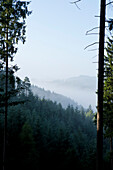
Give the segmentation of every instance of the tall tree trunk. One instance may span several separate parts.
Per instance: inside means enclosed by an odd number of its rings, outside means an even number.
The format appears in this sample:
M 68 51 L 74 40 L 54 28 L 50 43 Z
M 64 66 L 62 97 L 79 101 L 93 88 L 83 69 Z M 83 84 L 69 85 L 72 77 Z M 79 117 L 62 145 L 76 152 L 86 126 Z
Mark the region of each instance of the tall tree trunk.
M 8 106 L 8 25 L 6 28 L 6 42 L 7 40 L 6 47 L 6 54 L 7 52 L 5 60 L 6 64 L 6 74 L 5 89 L 5 113 L 4 128 L 4 139 L 3 154 L 3 170 L 6 170 L 7 162 L 7 153 L 6 155 L 7 151 L 7 120 Z
M 110 137 L 110 151 L 111 155 L 110 160 L 111 166 L 111 170 L 113 170 L 113 162 L 112 149 L 112 137 Z
M 99 61 L 98 70 L 99 68 L 98 73 L 98 99 L 97 116 L 97 170 L 99 170 L 103 169 L 103 85 L 104 69 L 104 45 L 105 29 L 105 12 L 106 4 L 106 0 L 101 0 L 101 4 L 100 17 L 100 29 L 99 46 Z

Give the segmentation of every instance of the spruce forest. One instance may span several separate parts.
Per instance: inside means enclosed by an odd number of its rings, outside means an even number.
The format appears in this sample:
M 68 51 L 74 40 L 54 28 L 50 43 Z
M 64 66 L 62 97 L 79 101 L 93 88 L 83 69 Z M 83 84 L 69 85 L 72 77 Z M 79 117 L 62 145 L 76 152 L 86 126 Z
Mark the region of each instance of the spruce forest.
M 98 104 L 96 113 L 92 108 L 90 104 L 88 108 L 76 104 L 76 107 L 69 105 L 64 108 L 61 103 L 55 102 L 45 98 L 41 98 L 37 95 L 33 94 L 30 79 L 26 76 L 23 81 L 16 73 L 18 72 L 19 68 L 16 64 L 13 64 L 18 50 L 19 42 L 26 43 L 26 19 L 33 13 L 29 9 L 30 2 L 19 0 L 0 0 L 0 170 L 41 170 L 45 168 L 50 170 L 54 169 L 71 170 L 100 170 L 100 166 L 104 170 L 113 170 L 113 119 L 113 31 L 113 19 L 107 20 L 107 28 L 109 33 L 106 38 L 106 43 L 103 43 L 104 47 L 102 50 L 102 43 L 101 38 L 105 39 L 105 35 L 101 33 L 102 30 L 104 34 L 106 26 L 105 21 L 102 29 L 100 25 L 100 38 L 101 45 L 98 46 L 100 51 L 99 56 L 99 63 L 103 68 L 103 73 L 99 66 L 98 78 L 98 82 L 102 83 L 102 87 L 99 83 L 97 91 Z M 107 5 L 112 5 L 113 1 L 105 2 L 105 4 L 101 2 L 101 8 L 100 23 L 104 21 L 105 15 L 103 11 Z M 74 7 L 78 10 L 80 0 L 71 3 L 77 5 Z M 103 65 L 100 60 L 103 59 Z M 104 55 L 101 54 L 103 49 Z M 102 148 L 98 146 L 99 144 L 103 147 Z

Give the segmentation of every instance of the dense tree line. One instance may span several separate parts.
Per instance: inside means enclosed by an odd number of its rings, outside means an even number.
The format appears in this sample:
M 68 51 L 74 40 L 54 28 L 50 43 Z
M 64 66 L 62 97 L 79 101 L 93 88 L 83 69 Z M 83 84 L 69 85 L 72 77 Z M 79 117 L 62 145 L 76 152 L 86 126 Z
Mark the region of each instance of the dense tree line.
M 56 101 L 57 103 L 61 103 L 61 104 L 63 108 L 67 108 L 68 105 L 73 105 L 74 109 L 77 105 L 78 106 L 76 102 L 70 98 L 60 94 L 53 92 L 49 91 L 51 90 L 46 90 L 43 88 L 38 87 L 38 86 L 33 85 L 32 84 L 31 89 L 34 95 L 38 95 L 40 98 L 44 98 L 48 100 L 49 99 L 53 101 L 53 102 Z M 80 109 L 80 106 L 79 107 Z
M 19 71 L 17 65 L 9 66 L 8 61 L 12 62 L 17 50 L 17 45 L 20 39 L 24 44 L 25 40 L 25 27 L 26 29 L 25 21 L 26 17 L 31 14 L 27 7 L 30 2 L 18 0 L 1 0 L 0 5 L 0 167 L 6 170 L 13 169 L 19 170 L 42 169 L 45 167 L 49 169 L 55 168 L 60 169 L 94 170 L 96 167 L 96 128 L 93 122 L 94 114 L 90 106 L 87 110 L 81 107 L 80 111 L 76 106 L 76 109 L 69 105 L 66 109 L 63 109 L 61 104 L 58 104 L 49 100 L 41 99 L 37 96 L 34 96 L 30 90 L 30 81 L 26 76 L 24 82 L 20 78 L 14 76 L 15 71 Z M 112 123 L 112 112 L 113 98 L 112 94 L 113 76 L 112 72 L 113 70 L 113 47 L 112 49 L 113 40 L 109 38 L 107 52 L 108 57 L 105 57 L 105 62 L 104 101 L 104 131 L 106 137 L 112 139 L 113 136 L 112 131 L 113 128 Z M 109 159 L 112 161 L 112 149 L 110 153 L 110 159 L 107 155 L 109 146 L 106 139 L 104 142 L 104 169 L 110 169 Z M 111 143 L 111 150 L 112 148 L 112 141 Z M 111 24 L 111 30 L 112 28 L 112 22 Z M 99 90 L 98 93 L 100 95 Z
M 33 96 L 32 92 L 25 93 L 27 89 L 22 91 L 16 98 L 27 101 L 14 106 L 9 106 L 8 117 L 8 129 L 7 152 L 7 165 L 8 169 L 25 169 L 23 170 L 32 169 L 41 169 L 45 167 L 52 169 L 55 167 L 59 169 L 80 169 L 84 170 L 88 169 L 91 170 L 95 169 L 96 165 L 96 128 L 93 122 L 94 114 L 90 106 L 86 111 L 83 107 L 81 110 L 75 109 L 71 106 L 68 106 L 67 109 L 63 109 L 61 104 L 57 104 L 49 100 L 41 99 L 37 96 Z M 4 119 L 4 115 L 2 112 L 0 115 L 0 166 L 2 166 L 2 160 L 3 138 Z M 105 152 L 107 146 L 105 142 Z

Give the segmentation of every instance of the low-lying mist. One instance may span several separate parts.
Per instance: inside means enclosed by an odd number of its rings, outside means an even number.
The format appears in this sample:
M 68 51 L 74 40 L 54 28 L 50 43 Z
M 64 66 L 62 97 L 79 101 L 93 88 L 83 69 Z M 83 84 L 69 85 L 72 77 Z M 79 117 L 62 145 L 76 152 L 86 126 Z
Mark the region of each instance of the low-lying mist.
M 44 90 L 49 90 L 56 93 L 61 94 L 72 99 L 80 105 L 81 105 L 86 108 L 88 108 L 90 104 L 92 106 L 93 110 L 96 110 L 97 103 L 96 88 L 96 77 L 84 76 L 80 76 L 78 77 L 71 78 L 64 80 L 46 81 L 41 81 L 35 80 L 34 83 L 36 85 L 39 87 L 46 89 Z

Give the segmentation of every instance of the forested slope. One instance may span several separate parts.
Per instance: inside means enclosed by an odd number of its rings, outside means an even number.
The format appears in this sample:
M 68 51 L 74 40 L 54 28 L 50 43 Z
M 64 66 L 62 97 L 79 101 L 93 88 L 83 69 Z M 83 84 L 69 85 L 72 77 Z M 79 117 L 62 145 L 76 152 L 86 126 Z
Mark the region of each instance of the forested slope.
M 79 104 L 79 107 L 77 103 L 78 102 L 76 102 L 70 98 L 60 94 L 54 93 L 56 92 L 51 92 L 50 90 L 46 90 L 43 88 L 37 87 L 39 86 L 32 85 L 31 87 L 31 91 L 32 91 L 34 95 L 38 95 L 41 99 L 44 98 L 47 100 L 50 100 L 54 102 L 57 102 L 57 104 L 61 103 L 62 107 L 66 109 L 68 105 L 72 105 L 75 109 L 77 106 L 80 108 L 81 107 Z
M 24 104 L 19 104 L 15 106 L 10 106 L 8 113 L 8 135 L 7 144 L 8 142 L 7 149 L 7 163 L 8 169 L 17 170 L 23 169 L 24 170 L 32 169 L 34 170 L 41 169 L 45 167 L 51 169 L 55 168 L 60 169 L 75 169 L 79 170 L 80 169 L 85 170 L 87 169 L 91 170 L 95 169 L 96 163 L 96 128 L 92 120 L 94 114 L 90 107 L 86 113 L 83 108 L 81 110 L 75 109 L 69 105 L 67 109 L 62 108 L 61 104 L 57 104 L 49 100 L 41 99 L 35 96 L 30 92 L 28 96 L 23 93 L 19 97 L 18 99 L 26 101 Z M 0 151 L 2 151 L 3 147 L 3 126 L 4 114 L 0 113 Z M 2 166 L 2 152 L 0 152 L 0 162 L 0 166 Z

